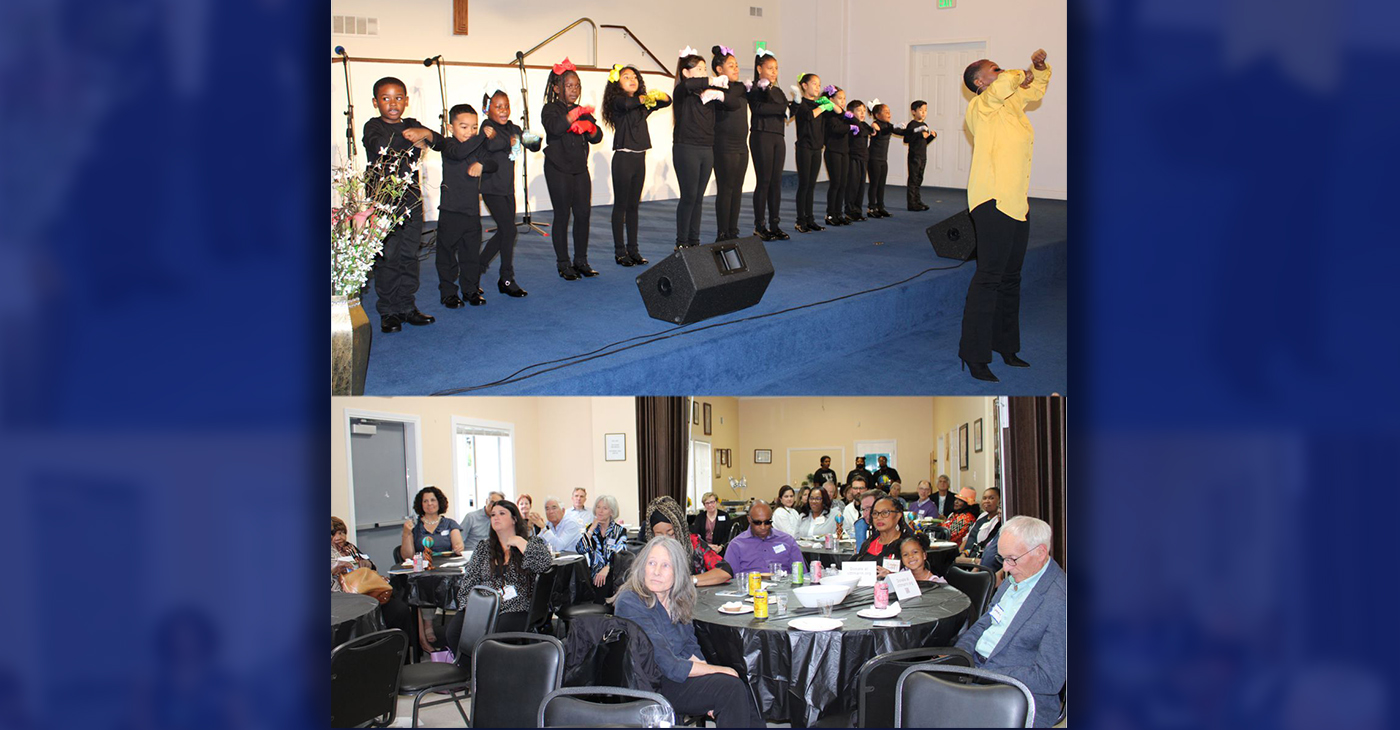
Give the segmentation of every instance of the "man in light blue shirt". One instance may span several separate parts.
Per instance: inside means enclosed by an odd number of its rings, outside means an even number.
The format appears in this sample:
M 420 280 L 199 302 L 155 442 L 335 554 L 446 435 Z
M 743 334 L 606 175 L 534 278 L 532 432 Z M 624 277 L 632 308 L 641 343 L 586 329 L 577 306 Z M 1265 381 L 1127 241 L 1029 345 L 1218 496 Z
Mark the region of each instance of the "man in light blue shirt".
M 580 487 L 573 489 L 572 496 L 573 508 L 566 512 L 566 516 L 572 520 L 577 522 L 581 529 L 591 523 L 594 517 L 591 511 L 586 508 L 587 492 L 585 488 Z
M 1065 683 L 1067 618 L 1065 573 L 1049 554 L 1051 529 L 1047 523 L 1031 517 L 1019 516 L 1007 522 L 999 534 L 995 550 L 1001 556 L 1007 576 L 991 602 L 991 610 L 965 631 L 955 643 L 956 647 L 972 653 L 976 667 L 1010 676 L 1024 683 L 1035 697 L 1034 727 L 1050 727 L 1056 720 L 1060 710 L 1059 693 Z
M 551 496 L 545 500 L 546 525 L 539 535 L 555 552 L 574 551 L 581 538 L 582 533 L 580 525 L 573 519 L 567 517 L 557 498 Z

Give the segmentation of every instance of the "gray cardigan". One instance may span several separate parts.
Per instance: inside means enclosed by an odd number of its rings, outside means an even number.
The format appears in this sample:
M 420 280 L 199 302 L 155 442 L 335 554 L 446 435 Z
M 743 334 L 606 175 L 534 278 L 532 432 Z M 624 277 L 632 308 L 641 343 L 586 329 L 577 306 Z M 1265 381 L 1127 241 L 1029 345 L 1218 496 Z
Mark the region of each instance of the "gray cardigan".
M 985 663 L 977 658 L 979 668 L 1011 676 L 1025 684 L 1034 695 L 1036 706 L 1034 727 L 1050 727 L 1058 717 L 1060 706 L 1058 694 L 1066 682 L 1067 587 L 1065 573 L 1052 558 L 1045 571 Z M 975 655 L 976 643 L 992 622 L 990 610 L 960 636 L 954 646 Z M 988 608 L 996 606 L 1012 583 L 1006 579 L 999 588 Z

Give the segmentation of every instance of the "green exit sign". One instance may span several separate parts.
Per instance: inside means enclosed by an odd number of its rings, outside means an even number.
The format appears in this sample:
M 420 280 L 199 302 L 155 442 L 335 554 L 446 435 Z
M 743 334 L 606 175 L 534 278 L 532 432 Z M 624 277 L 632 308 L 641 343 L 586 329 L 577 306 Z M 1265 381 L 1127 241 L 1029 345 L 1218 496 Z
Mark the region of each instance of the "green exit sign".
M 937 9 L 948 9 L 952 8 L 956 6 L 956 0 L 937 0 Z

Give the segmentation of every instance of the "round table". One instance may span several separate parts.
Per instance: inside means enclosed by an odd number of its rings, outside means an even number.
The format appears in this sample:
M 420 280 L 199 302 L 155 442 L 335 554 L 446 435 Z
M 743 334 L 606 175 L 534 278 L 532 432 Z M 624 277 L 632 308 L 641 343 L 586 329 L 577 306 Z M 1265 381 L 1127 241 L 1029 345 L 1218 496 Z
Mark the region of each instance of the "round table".
M 830 549 L 817 546 L 812 546 L 799 540 L 798 544 L 802 552 L 804 561 L 809 567 L 812 560 L 820 559 L 824 566 L 841 566 L 845 560 L 852 558 L 856 547 L 853 541 L 837 543 L 837 547 Z
M 354 638 L 385 629 L 379 602 L 372 597 L 359 594 L 339 592 L 331 592 L 331 625 L 332 647 L 338 646 Z
M 447 567 L 421 572 L 391 572 L 391 587 L 403 597 L 411 607 L 435 607 L 447 610 L 459 610 L 458 597 L 465 579 L 465 567 Z M 554 566 L 569 566 L 583 562 L 584 557 L 576 553 L 561 553 L 553 559 Z
M 816 609 L 805 609 L 791 594 L 790 585 L 770 587 L 770 595 L 788 595 L 788 616 L 755 619 L 751 613 L 733 616 L 718 612 L 720 604 L 739 599 L 715 595 L 720 591 L 733 592 L 738 587 L 732 582 L 720 586 L 701 588 L 693 616 L 697 638 L 708 660 L 728 666 L 744 667 L 766 720 L 791 723 L 794 727 L 811 724 L 824 715 L 852 712 L 856 708 L 855 681 L 860 665 L 877 655 L 902 649 L 951 645 L 972 602 L 966 595 L 952 586 L 920 584 L 923 594 L 919 599 L 904 603 L 896 620 L 908 621 L 909 627 L 875 627 L 872 620 L 854 615 L 869 604 L 873 588 L 857 588 L 833 612 L 833 618 L 844 619 L 842 629 L 818 633 L 787 628 L 791 618 L 821 614 Z

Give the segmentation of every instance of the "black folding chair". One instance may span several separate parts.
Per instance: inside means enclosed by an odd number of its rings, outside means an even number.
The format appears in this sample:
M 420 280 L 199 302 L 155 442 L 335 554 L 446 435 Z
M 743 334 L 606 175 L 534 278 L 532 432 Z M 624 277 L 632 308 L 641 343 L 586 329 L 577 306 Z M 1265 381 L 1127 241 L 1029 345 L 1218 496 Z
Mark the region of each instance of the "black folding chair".
M 465 693 L 469 690 L 471 678 L 471 657 L 476 644 L 494 630 L 499 613 L 501 594 L 490 586 L 478 585 L 470 589 L 462 607 L 463 623 L 454 663 L 436 662 L 423 662 L 406 666 L 400 676 L 398 691 L 404 694 L 414 694 L 411 727 L 417 727 L 420 707 L 428 707 L 450 702 L 455 704 L 464 721 L 468 721 L 458 693 Z M 423 695 L 436 691 L 448 691 L 448 698 L 422 703 Z
M 408 645 L 407 635 L 399 629 L 390 629 L 365 635 L 351 640 L 333 649 L 331 656 L 331 727 L 380 727 L 390 725 L 396 717 L 398 683 Z
M 895 713 L 895 687 L 899 677 L 905 669 L 920 664 L 929 663 L 971 667 L 974 661 L 969 653 L 953 647 L 926 647 L 895 651 L 878 655 L 866 661 L 859 669 L 856 677 L 857 705 L 855 727 L 866 728 L 893 727 Z M 823 717 L 811 726 L 827 728 L 851 727 L 849 713 Z
M 553 620 L 553 613 L 554 588 L 560 572 L 558 566 L 553 566 L 537 576 L 526 623 L 527 631 L 554 635 Z
M 972 604 L 967 609 L 963 630 L 975 623 L 986 611 L 991 596 L 992 574 L 983 570 L 965 570 L 964 566 L 956 565 L 949 568 L 944 577 L 950 585 L 968 596 Z
M 472 659 L 471 698 L 471 726 L 491 728 L 520 728 L 535 727 L 539 709 L 544 699 L 561 685 L 565 660 L 562 642 L 552 636 L 523 632 L 506 632 L 488 635 L 477 646 Z M 480 671 L 489 667 L 490 671 Z
M 673 725 L 675 721 L 675 711 L 667 700 L 659 694 L 622 687 L 574 687 L 557 689 L 546 696 L 538 709 L 537 728 L 562 727 L 643 726 L 642 709 L 659 705 L 670 715 Z M 586 697 L 607 697 L 613 702 L 598 702 L 582 699 Z M 632 698 L 629 702 L 621 698 Z
M 896 713 L 894 727 L 937 728 L 987 728 L 1032 727 L 1035 713 L 1034 696 L 1024 684 L 1011 677 L 979 669 L 926 663 L 910 667 L 901 674 L 896 686 Z

